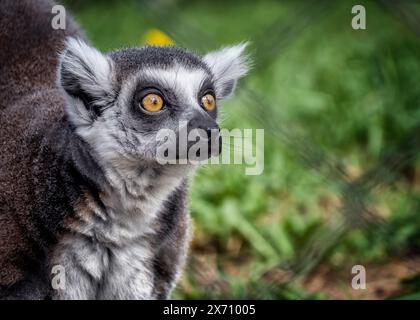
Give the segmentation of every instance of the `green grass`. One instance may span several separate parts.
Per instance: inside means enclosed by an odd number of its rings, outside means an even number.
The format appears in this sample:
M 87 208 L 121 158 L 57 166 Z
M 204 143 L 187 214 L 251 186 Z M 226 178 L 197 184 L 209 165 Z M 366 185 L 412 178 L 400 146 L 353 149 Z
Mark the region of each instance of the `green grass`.
M 195 225 L 195 235 L 190 262 L 186 274 L 174 296 L 178 298 L 329 298 L 321 293 L 314 295 L 306 291 L 300 281 L 295 280 L 281 284 L 266 277 L 266 273 L 297 259 L 318 234 L 322 234 L 332 220 L 340 215 L 339 208 L 342 203 L 342 183 L 324 173 L 330 171 L 321 163 L 321 171 L 308 167 L 299 155 L 301 140 L 338 163 L 350 177 L 357 177 L 376 165 L 384 152 L 393 148 L 420 119 L 420 38 L 387 10 L 371 1 L 363 1 L 367 10 L 367 30 L 357 31 L 350 27 L 352 2 L 345 1 L 326 6 L 318 16 L 310 10 L 300 11 L 304 4 L 291 1 L 280 2 L 222 1 L 178 1 L 174 10 L 169 10 L 162 1 L 159 9 L 133 1 L 121 2 L 80 1 L 70 6 L 93 43 L 103 50 L 126 46 L 141 45 L 145 32 L 152 28 L 159 28 L 172 36 L 176 43 L 202 52 L 226 44 L 251 40 L 250 52 L 255 56 L 255 70 L 239 86 L 238 97 L 223 104 L 223 126 L 229 128 L 265 128 L 265 170 L 262 176 L 245 176 L 243 165 L 209 166 L 198 171 L 191 188 L 190 207 Z M 397 175 L 396 183 L 377 189 L 366 197 L 367 205 L 382 217 L 382 223 L 372 222 L 361 228 L 351 228 L 339 237 L 325 240 L 325 249 L 314 265 L 327 264 L 346 266 L 355 263 L 381 263 L 402 258 L 420 247 L 419 186 Z M 279 39 L 281 23 L 292 26 L 307 20 L 309 25 Z M 278 137 L 286 130 L 293 138 L 286 143 Z M 207 265 L 208 279 L 196 270 Z M 252 107 L 251 98 L 268 104 Z M 418 168 L 418 159 L 409 163 L 409 169 Z M 262 97 L 250 97 L 250 88 Z M 266 50 L 280 42 L 280 49 Z M 413 6 L 412 11 L 420 13 L 419 6 Z M 261 108 L 266 116 L 259 121 Z M 197 261 L 196 256 L 203 256 L 204 262 Z M 419 297 L 414 288 L 411 297 Z M 299 11 L 299 21 L 292 17 Z

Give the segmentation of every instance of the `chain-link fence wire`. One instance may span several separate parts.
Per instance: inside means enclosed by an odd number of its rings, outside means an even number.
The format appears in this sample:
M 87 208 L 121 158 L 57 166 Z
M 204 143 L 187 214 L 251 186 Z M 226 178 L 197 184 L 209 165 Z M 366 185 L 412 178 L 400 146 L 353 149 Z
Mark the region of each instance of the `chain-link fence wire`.
M 326 184 L 338 185 L 342 199 L 342 204 L 337 213 L 311 236 L 293 260 L 280 262 L 278 267 L 283 270 L 290 271 L 282 282 L 271 284 L 275 286 L 282 285 L 286 286 L 312 270 L 327 255 L 330 250 L 348 231 L 368 226 L 380 229 L 387 223 L 368 209 L 369 197 L 374 190 L 390 185 L 400 178 L 401 169 L 415 160 L 420 149 L 420 123 L 408 132 L 391 148 L 383 153 L 377 164 L 360 177 L 352 179 L 346 174 L 340 161 L 329 155 L 311 139 L 310 132 L 303 133 L 299 132 L 289 124 L 283 123 L 278 119 L 264 106 L 278 104 L 262 93 L 255 90 L 250 82 L 244 81 L 241 86 L 240 102 L 244 105 L 241 109 L 242 115 L 264 128 L 266 132 L 277 140 L 279 146 L 287 146 L 305 166 L 321 175 Z M 249 39 L 256 50 L 253 56 L 254 69 L 269 67 L 271 62 L 291 43 L 313 23 L 319 18 L 328 19 L 328 15 L 333 11 L 337 2 L 327 1 L 304 1 L 292 14 L 275 21 L 263 30 L 253 39 Z M 161 0 L 159 1 L 142 1 L 141 5 L 154 19 L 159 18 L 161 29 L 171 36 L 179 45 L 195 48 L 203 52 L 220 44 L 209 34 L 191 24 L 183 15 L 175 1 Z M 383 0 L 378 2 L 392 14 L 404 20 L 415 31 L 419 31 L 419 20 L 407 8 L 405 2 L 396 2 Z M 260 272 L 254 276 L 256 281 L 265 274 Z M 251 296 L 265 298 L 257 292 L 253 292 Z
M 399 0 L 380 0 L 379 2 L 384 8 L 388 10 L 389 14 L 393 15 L 397 19 L 407 26 L 414 32 L 420 36 L 420 17 L 418 13 L 409 6 L 419 2 L 415 0 L 407 0 L 403 1 Z

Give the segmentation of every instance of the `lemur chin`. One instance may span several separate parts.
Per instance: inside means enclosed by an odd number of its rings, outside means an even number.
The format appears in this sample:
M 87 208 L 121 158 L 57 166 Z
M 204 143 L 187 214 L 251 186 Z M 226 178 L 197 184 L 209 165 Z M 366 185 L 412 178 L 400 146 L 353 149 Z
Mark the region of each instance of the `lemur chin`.
M 246 74 L 248 65 L 244 52 L 245 45 L 232 46 L 201 56 L 180 48 L 151 46 L 116 50 L 105 54 L 92 47 L 71 17 L 67 17 L 66 30 L 54 30 L 51 26 L 51 9 L 54 4 L 46 0 L 1 0 L 0 8 L 0 185 L 0 299 L 163 299 L 169 296 L 178 278 L 186 257 L 190 235 L 190 221 L 185 202 L 189 174 L 195 165 L 160 164 L 156 159 L 158 144 L 157 134 L 161 128 L 179 130 L 179 121 L 185 121 L 191 129 L 218 130 L 218 111 L 221 101 L 233 93 L 237 80 Z M 53 268 L 59 266 L 64 273 L 65 283 L 57 289 L 52 284 Z

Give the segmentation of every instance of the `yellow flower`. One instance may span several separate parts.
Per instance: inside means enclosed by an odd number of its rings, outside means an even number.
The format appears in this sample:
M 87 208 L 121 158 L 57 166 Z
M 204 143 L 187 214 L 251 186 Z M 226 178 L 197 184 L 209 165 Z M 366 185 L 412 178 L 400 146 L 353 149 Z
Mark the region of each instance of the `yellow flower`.
M 145 33 L 143 41 L 145 44 L 152 45 L 162 45 L 160 46 L 169 45 L 173 45 L 174 41 L 165 33 L 158 29 L 150 29 Z

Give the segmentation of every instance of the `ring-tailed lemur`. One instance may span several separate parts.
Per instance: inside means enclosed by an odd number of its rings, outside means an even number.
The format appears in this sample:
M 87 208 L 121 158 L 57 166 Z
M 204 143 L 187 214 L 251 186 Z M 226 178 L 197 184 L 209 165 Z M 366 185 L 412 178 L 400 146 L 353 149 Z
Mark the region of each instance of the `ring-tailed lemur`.
M 117 50 L 103 54 L 86 43 L 83 35 L 71 18 L 67 18 L 67 30 L 54 30 L 51 25 L 53 3 L 46 0 L 1 0 L 0 5 L 0 285 L 0 298 L 46 299 L 159 299 L 168 297 L 177 279 L 185 259 L 189 240 L 189 218 L 185 204 L 188 174 L 192 171 L 193 165 L 164 165 L 157 162 L 155 157 L 157 145 L 156 134 L 162 127 L 177 130 L 179 120 L 187 121 L 190 128 L 217 129 L 217 103 L 233 92 L 236 81 L 246 73 L 247 65 L 242 45 L 225 48 L 200 57 L 180 48 L 150 46 Z M 65 283 L 56 290 L 51 287 L 53 266 L 63 266 Z

